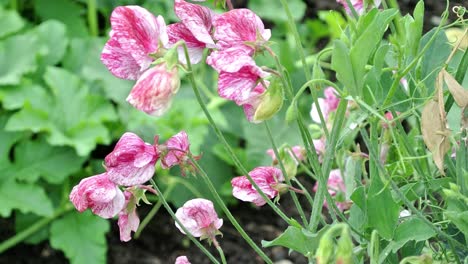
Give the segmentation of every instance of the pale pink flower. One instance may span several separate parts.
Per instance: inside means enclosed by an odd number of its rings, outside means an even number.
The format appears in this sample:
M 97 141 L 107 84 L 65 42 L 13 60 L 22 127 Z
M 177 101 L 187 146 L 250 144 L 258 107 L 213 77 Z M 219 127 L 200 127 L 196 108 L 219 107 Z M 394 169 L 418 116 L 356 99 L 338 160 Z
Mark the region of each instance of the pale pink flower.
M 244 113 L 248 121 L 254 123 L 259 123 L 262 121 L 255 121 L 254 119 L 255 113 L 257 110 L 261 102 L 262 97 L 266 90 L 263 86 L 264 85 L 260 83 L 254 88 L 250 94 L 249 98 L 246 101 L 242 106 L 243 107 Z M 265 83 L 267 86 L 269 82 L 265 81 Z
M 103 218 L 112 218 L 120 212 L 124 206 L 125 198 L 122 192 L 115 183 L 109 180 L 107 173 L 92 176 L 81 180 L 80 183 L 73 188 L 69 196 L 70 200 L 78 211 L 82 212 L 89 208 L 90 208 L 93 213 Z
M 187 157 L 190 151 L 189 148 L 190 144 L 188 138 L 188 136 L 185 131 L 182 131 L 168 139 L 164 145 L 165 151 L 162 155 L 161 160 L 161 168 L 167 169 L 173 166 L 178 165 L 183 165 L 190 162 Z
M 329 115 L 337 109 L 340 100 L 336 95 L 334 88 L 330 87 L 329 87 L 324 90 L 324 94 L 325 98 L 317 98 L 320 109 L 324 118 L 325 122 L 328 122 Z M 313 121 L 320 124 L 321 122 L 317 107 L 313 102 L 311 109 L 310 115 Z
M 326 148 L 325 138 L 320 138 L 322 139 L 314 140 L 313 139 L 314 148 L 315 146 L 316 153 L 318 156 L 319 162 L 322 162 L 325 154 Z
M 126 191 L 124 192 L 125 198 L 125 205 L 123 210 L 119 214 L 118 223 L 120 234 L 120 241 L 127 242 L 131 240 L 131 232 L 137 232 L 140 222 L 140 220 L 136 212 L 136 200 L 131 192 Z
M 305 160 L 305 151 L 304 147 L 300 146 L 294 146 L 290 149 L 287 149 L 288 152 L 291 157 L 295 160 L 298 165 L 300 163 L 298 162 Z M 276 164 L 278 161 L 273 149 L 269 149 L 265 152 L 272 158 L 274 164 Z M 292 149 L 292 153 L 291 151 Z
M 160 43 L 164 46 L 168 44 L 168 39 L 165 22 L 161 16 L 155 17 L 147 10 L 138 6 L 123 6 L 115 8 L 111 15 L 111 23 L 112 29 L 110 33 L 110 38 L 103 50 L 101 56 L 101 60 L 112 73 L 119 78 L 135 80 L 150 66 L 153 61 L 149 54 L 156 53 L 160 47 Z
M 169 69 L 167 63 L 162 63 L 157 65 L 156 65 L 148 70 L 139 78 L 126 100 L 134 107 L 148 114 L 156 116 L 160 116 L 167 111 L 171 104 L 172 98 L 177 92 L 180 86 L 180 80 L 176 66 Z
M 253 180 L 267 197 L 271 199 L 277 196 L 279 192 L 275 187 L 281 182 L 285 180 L 283 175 L 281 171 L 277 168 L 273 167 L 258 167 L 248 173 Z M 258 206 L 262 206 L 267 203 L 255 189 L 249 181 L 246 176 L 240 176 L 232 179 L 231 184 L 233 188 L 233 196 L 237 198 L 242 201 L 251 202 Z
M 327 182 L 327 186 L 328 192 L 330 195 L 336 199 L 341 199 L 342 201 L 335 200 L 335 203 L 339 210 L 343 211 L 344 210 L 348 209 L 350 207 L 351 203 L 350 201 L 344 201 L 345 193 L 346 191 L 346 187 L 340 171 L 339 169 L 335 169 L 335 170 L 330 171 L 329 177 Z M 317 191 L 318 187 L 318 181 L 317 181 L 314 187 L 314 191 Z M 328 208 L 328 204 L 325 200 L 324 202 L 324 206 Z
M 364 0 L 350 0 L 350 1 L 354 8 L 356 12 L 360 15 L 364 13 L 365 9 Z M 337 0 L 337 2 L 341 4 L 345 9 L 348 14 L 352 14 L 352 12 L 348 5 L 346 0 Z M 370 1 L 368 2 L 373 2 L 370 6 L 374 7 L 378 7 L 380 5 L 381 1 L 382 0 L 373 0 L 375 1 Z
M 224 72 L 235 73 L 239 71 L 243 67 L 255 67 L 256 63 L 249 53 L 244 49 L 237 47 L 231 47 L 233 48 L 222 49 L 224 50 L 212 51 L 207 58 L 206 63 L 214 68 L 217 72 Z
M 125 186 L 132 186 L 142 184 L 152 178 L 155 170 L 154 166 L 158 158 L 158 153 L 155 146 L 146 143 L 134 133 L 126 132 L 128 133 L 123 134 L 112 152 L 105 157 L 105 164 L 110 180 L 117 184 Z
M 191 264 L 186 256 L 180 256 L 176 258 L 175 263 L 176 264 Z
M 209 8 L 195 4 L 189 3 L 183 0 L 175 0 L 174 11 L 181 21 L 185 26 L 199 42 L 205 43 L 207 47 L 212 48 L 216 47 L 216 46 L 211 36 L 212 22 L 214 14 Z
M 237 47 L 247 50 L 251 56 L 253 54 L 256 48 L 251 46 L 259 47 L 263 46 L 271 37 L 271 33 L 269 29 L 265 29 L 262 21 L 255 13 L 248 9 L 234 9 L 230 11 L 217 16 L 213 20 L 213 24 L 215 28 L 214 37 L 217 41 L 217 45 L 222 49 L 233 47 Z
M 207 238 L 212 239 L 215 235 L 219 233 L 219 228 L 223 225 L 223 220 L 219 218 L 215 210 L 212 202 L 208 200 L 199 198 L 187 201 L 182 207 L 177 210 L 175 214 L 184 227 L 195 237 Z M 185 234 L 184 230 L 176 222 L 176 227 L 184 234 Z
M 203 56 L 203 52 L 206 46 L 206 44 L 196 39 L 195 37 L 183 23 L 179 22 L 180 23 L 176 23 L 168 25 L 167 30 L 169 38 L 169 46 L 173 46 L 176 43 L 181 40 L 185 41 L 187 48 L 191 64 L 195 64 L 200 62 Z M 187 64 L 184 48 L 180 46 L 177 49 L 179 61 L 184 64 Z

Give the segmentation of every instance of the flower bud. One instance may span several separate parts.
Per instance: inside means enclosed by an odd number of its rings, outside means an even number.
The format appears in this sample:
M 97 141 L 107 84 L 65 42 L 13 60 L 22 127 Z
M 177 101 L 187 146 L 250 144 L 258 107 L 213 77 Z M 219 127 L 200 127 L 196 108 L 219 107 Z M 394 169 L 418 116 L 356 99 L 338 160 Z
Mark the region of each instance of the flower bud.
M 345 225 L 342 230 L 341 235 L 338 241 L 338 243 L 336 255 L 336 263 L 339 264 L 350 264 L 354 262 L 352 262 L 353 250 L 353 245 L 352 240 L 349 233 L 349 228 Z
M 327 264 L 331 262 L 333 256 L 334 246 L 333 240 L 331 236 L 330 230 L 328 230 L 321 238 L 320 240 L 318 249 L 317 249 L 315 257 L 316 257 L 317 264 Z
M 279 78 L 274 78 L 271 82 L 267 91 L 261 99 L 261 101 L 254 115 L 253 120 L 256 122 L 260 122 L 272 118 L 281 108 L 283 104 L 283 87 Z

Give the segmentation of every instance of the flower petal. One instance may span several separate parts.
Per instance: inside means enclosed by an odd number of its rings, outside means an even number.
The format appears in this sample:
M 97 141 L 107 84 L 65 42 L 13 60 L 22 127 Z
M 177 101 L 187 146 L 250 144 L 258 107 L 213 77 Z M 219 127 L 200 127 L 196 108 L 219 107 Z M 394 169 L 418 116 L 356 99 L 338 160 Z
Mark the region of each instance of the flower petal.
M 189 3 L 183 0 L 175 0 L 174 8 L 176 15 L 180 18 L 182 22 L 190 31 L 197 40 L 203 43 L 207 44 L 208 47 L 212 48 L 216 47 L 210 33 L 212 25 L 212 18 L 214 15 L 212 11 L 209 8 L 195 4 Z
M 176 43 L 181 40 L 185 41 L 189 53 L 190 61 L 193 64 L 199 63 L 203 56 L 203 52 L 206 46 L 206 44 L 197 40 L 187 27 L 182 23 L 176 23 L 168 25 L 167 30 L 169 38 L 169 47 L 171 47 Z M 186 59 L 183 47 L 178 47 L 178 57 L 180 62 L 186 65 Z

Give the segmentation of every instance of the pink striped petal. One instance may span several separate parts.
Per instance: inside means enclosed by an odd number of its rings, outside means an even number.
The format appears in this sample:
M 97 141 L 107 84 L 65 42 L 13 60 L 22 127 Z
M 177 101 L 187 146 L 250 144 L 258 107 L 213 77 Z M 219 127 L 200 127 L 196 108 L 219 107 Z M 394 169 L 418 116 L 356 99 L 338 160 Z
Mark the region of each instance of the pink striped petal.
M 163 63 L 149 69 L 140 77 L 127 98 L 127 101 L 133 106 L 139 110 L 151 115 L 160 116 L 167 111 L 170 106 L 172 98 L 177 92 L 180 85 L 180 77 L 179 79 L 177 68 L 167 69 L 167 64 Z
M 206 46 L 206 44 L 197 40 L 187 27 L 182 23 L 176 23 L 168 25 L 167 30 L 169 38 L 169 47 L 173 46 L 176 43 L 181 40 L 185 41 L 188 51 L 191 63 L 195 64 L 200 62 L 203 56 L 203 52 Z M 186 59 L 183 47 L 178 47 L 178 58 L 181 63 L 186 64 Z
M 167 152 L 162 158 L 161 162 L 161 166 L 163 169 L 167 169 L 171 167 L 185 162 L 184 158 L 188 155 L 189 151 L 189 143 L 188 136 L 185 131 L 182 131 L 168 139 L 164 145 L 166 146 Z
M 223 219 L 218 218 L 218 216 L 211 201 L 200 198 L 196 198 L 188 201 L 180 208 L 176 211 L 176 215 L 179 220 L 190 233 L 195 237 L 205 237 L 209 238 L 215 235 L 221 227 L 223 223 Z M 176 223 L 176 226 L 184 235 L 185 233 L 181 227 Z
M 251 58 L 250 50 L 240 47 L 233 47 L 227 49 L 216 51 L 211 52 L 206 61 L 208 65 L 212 66 L 216 70 L 219 72 L 226 72 L 233 73 L 239 71 L 243 66 L 252 67 L 256 67 L 256 64 L 252 57 Z
M 242 105 L 244 112 L 245 115 L 248 121 L 254 123 L 259 123 L 262 121 L 254 121 L 254 117 L 255 113 L 256 112 L 259 105 L 260 105 L 262 96 L 266 90 L 263 86 L 262 84 L 258 84 L 253 90 L 250 94 L 248 100 Z M 267 85 L 268 85 L 268 81 L 265 81 Z
M 219 74 L 218 85 L 218 94 L 223 98 L 235 101 L 239 105 L 246 103 L 249 99 L 252 91 L 257 85 L 260 78 L 267 76 L 267 73 L 263 72 L 258 66 L 252 66 L 248 65 L 243 67 L 237 72 L 232 73 L 228 72 L 222 72 Z
M 176 15 L 180 18 L 182 22 L 190 31 L 197 40 L 203 43 L 207 44 L 208 47 L 213 48 L 216 46 L 212 38 L 210 33 L 212 26 L 212 18 L 214 15 L 212 11 L 209 8 L 195 4 L 189 3 L 183 0 L 175 0 L 174 8 Z

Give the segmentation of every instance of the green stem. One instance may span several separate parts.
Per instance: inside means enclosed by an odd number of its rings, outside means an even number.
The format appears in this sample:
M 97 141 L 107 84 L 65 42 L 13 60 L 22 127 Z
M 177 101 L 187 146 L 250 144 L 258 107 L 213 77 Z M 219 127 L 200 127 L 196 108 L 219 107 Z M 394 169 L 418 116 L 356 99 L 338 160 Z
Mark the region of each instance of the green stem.
M 192 67 L 190 62 L 187 47 L 183 42 L 183 46 L 187 62 L 188 75 L 194 92 L 198 102 L 208 120 L 214 131 L 216 135 L 223 145 L 225 149 L 228 153 L 232 159 L 235 165 L 247 178 L 254 188 L 273 210 L 286 222 L 291 225 L 295 223 L 285 215 L 265 194 L 259 187 L 257 183 L 253 180 L 249 173 L 242 164 L 227 141 L 223 134 L 217 125 L 209 112 L 205 103 L 202 98 L 193 74 Z
M 87 11 L 88 25 L 90 33 L 91 36 L 96 37 L 98 36 L 98 24 L 97 17 L 96 0 L 87 0 Z
M 310 80 L 312 77 L 310 68 L 306 61 L 306 58 L 304 50 L 302 46 L 301 40 L 291 12 L 288 5 L 286 0 L 280 0 L 283 8 L 288 18 L 288 22 L 290 29 L 292 32 L 295 40 L 296 46 L 297 49 L 302 62 L 306 79 L 306 80 Z
M 4 241 L 0 245 L 0 253 L 1 253 L 16 245 L 37 232 L 42 229 L 55 219 L 72 210 L 74 208 L 68 204 L 67 205 L 59 209 L 51 216 L 40 220 L 36 222 L 32 225 L 18 233 L 14 236 Z
M 291 182 L 290 177 L 290 175 L 288 175 L 283 162 L 280 158 L 276 144 L 267 121 L 265 121 L 264 124 L 267 131 L 267 135 L 273 148 L 274 153 L 277 158 L 279 162 L 280 167 L 286 181 L 289 186 L 292 186 Z M 303 209 L 298 199 L 297 195 L 294 191 L 290 190 L 289 191 L 293 199 L 293 201 L 296 207 L 303 222 L 304 226 L 308 226 L 308 223 Z
M 154 189 L 156 190 L 163 205 L 166 209 L 167 211 L 175 221 L 182 229 L 192 242 L 209 258 L 212 262 L 216 264 L 220 264 L 218 260 L 196 239 L 179 220 L 172 209 L 167 202 L 163 194 L 158 187 L 156 183 L 152 178 L 150 181 Z
M 206 173 L 196 160 L 191 157 L 191 161 L 194 165 L 199 173 L 202 177 L 208 187 L 210 191 L 213 195 L 218 205 L 219 205 L 230 221 L 242 237 L 256 252 L 266 263 L 273 263 L 265 253 L 261 250 L 244 230 L 232 214 L 218 193 L 215 186 L 212 183 L 210 179 Z
M 140 224 L 138 229 L 134 236 L 135 240 L 139 238 L 141 233 L 147 225 L 153 218 L 159 210 L 162 204 L 161 198 L 160 200 L 159 198 L 156 204 L 155 204 L 151 210 L 146 216 Z M 167 188 L 163 194 L 163 196 L 169 196 L 175 186 L 174 184 L 170 184 Z
M 227 264 L 227 262 L 223 251 L 221 247 L 217 241 L 215 237 L 213 241 L 218 252 L 220 256 L 222 263 L 223 264 Z

